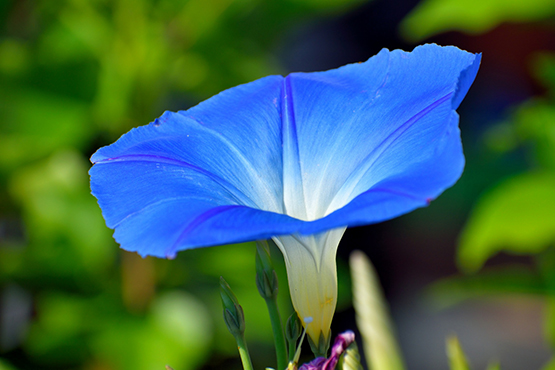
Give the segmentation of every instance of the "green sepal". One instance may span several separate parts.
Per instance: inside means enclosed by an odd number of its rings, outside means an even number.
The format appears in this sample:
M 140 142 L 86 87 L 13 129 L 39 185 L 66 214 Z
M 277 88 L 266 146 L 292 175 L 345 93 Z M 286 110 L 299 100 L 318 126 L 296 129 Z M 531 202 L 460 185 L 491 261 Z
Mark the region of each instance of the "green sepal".
M 287 342 L 289 350 L 288 349 L 289 358 L 289 362 L 293 361 L 296 353 L 296 348 L 298 339 L 302 334 L 302 324 L 296 312 L 293 312 L 288 319 L 286 323 L 285 330 L 285 335 Z
M 327 353 L 331 343 L 331 332 L 327 339 L 327 341 L 322 332 L 320 332 L 318 343 L 319 344 L 315 344 L 312 340 L 310 336 L 307 336 L 310 347 L 315 357 L 327 357 Z
M 297 313 L 293 312 L 288 319 L 286 324 L 285 333 L 287 341 L 290 342 L 296 343 L 298 339 L 302 333 L 302 325 Z

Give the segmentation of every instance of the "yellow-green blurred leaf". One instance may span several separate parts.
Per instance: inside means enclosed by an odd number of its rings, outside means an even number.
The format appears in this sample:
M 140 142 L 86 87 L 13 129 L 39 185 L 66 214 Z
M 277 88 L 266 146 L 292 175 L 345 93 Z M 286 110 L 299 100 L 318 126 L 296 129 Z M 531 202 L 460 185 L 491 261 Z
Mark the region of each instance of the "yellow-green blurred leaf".
M 5 361 L 1 359 L 0 360 L 0 370 L 16 370 L 16 368 L 12 366 Z
M 555 370 L 555 358 L 553 358 L 540 370 Z
M 37 159 L 50 154 L 56 149 L 62 147 L 80 147 L 85 141 L 88 135 L 92 132 L 87 115 L 88 111 L 86 105 L 79 101 L 49 94 L 36 90 L 13 90 L 5 91 L 3 87 L 0 94 L 3 103 L 0 107 L 0 116 L 3 121 L 0 131 L 0 166 L 12 167 L 21 164 L 26 161 Z
M 458 339 L 455 335 L 447 338 L 446 345 L 447 355 L 449 360 L 450 368 L 452 370 L 470 370 L 468 364 L 466 357 Z
M 546 338 L 548 342 L 551 346 L 551 348 L 555 348 L 555 299 L 553 296 L 549 296 L 546 300 L 544 331 Z M 546 369 L 551 369 L 555 370 L 555 358 Z
M 84 326 L 88 324 L 92 318 L 86 316 L 87 306 L 88 302 L 77 297 L 62 293 L 54 292 L 48 292 L 41 295 L 37 300 L 37 307 L 36 307 L 38 318 L 33 324 L 26 345 L 26 349 L 35 356 L 44 356 L 53 352 L 58 348 L 73 342 L 78 335 L 83 331 Z
M 24 72 L 28 69 L 30 62 L 30 49 L 29 45 L 18 40 L 9 38 L 5 38 L 0 43 L 0 71 L 8 75 L 18 75 Z
M 532 63 L 532 68 L 535 78 L 541 83 L 549 89 L 552 97 L 555 97 L 555 53 L 551 51 L 552 52 L 543 51 L 545 52 L 540 52 L 533 56 Z
M 364 352 L 369 364 L 369 368 L 373 370 L 404 370 L 405 366 L 396 340 L 386 304 L 381 290 L 379 281 L 374 269 L 366 255 L 360 251 L 354 251 L 350 257 L 350 263 L 352 279 L 353 299 L 353 304 L 356 314 L 356 321 L 364 343 Z
M 96 356 L 107 360 L 113 368 L 123 370 L 141 370 L 162 369 L 168 362 L 177 369 L 196 369 L 206 357 L 212 337 L 212 329 L 206 308 L 192 296 L 182 292 L 169 292 L 158 297 L 154 302 L 146 320 L 140 320 L 124 319 L 107 325 L 105 329 L 96 336 L 93 346 L 93 350 Z
M 546 19 L 555 14 L 555 2 L 551 0 L 530 0 L 526 1 L 516 0 L 423 0 L 402 22 L 400 28 L 402 34 L 407 40 L 416 41 L 424 39 L 432 35 L 446 31 L 457 30 L 472 33 L 479 33 L 484 32 L 504 22 L 528 22 Z
M 486 370 L 501 370 L 501 367 L 499 362 L 495 361 L 492 361 L 488 366 Z
M 524 266 L 501 266 L 503 267 L 488 268 L 478 274 L 451 277 L 442 279 L 432 284 L 428 289 L 428 294 L 430 294 L 434 302 L 441 308 L 451 306 L 459 303 L 465 300 L 480 297 L 491 297 L 492 295 L 509 294 L 548 294 L 548 289 L 539 274 L 528 267 Z
M 458 260 L 461 268 L 466 271 L 477 271 L 489 257 L 501 251 L 506 251 L 519 254 L 531 254 L 540 252 L 555 240 L 555 174 L 547 173 L 527 173 L 504 182 L 484 195 L 475 207 L 462 233 L 458 253 Z
M 534 151 L 536 161 L 545 167 L 555 171 L 555 104 L 540 98 L 536 98 L 528 101 L 520 105 L 515 113 L 513 118 L 517 134 L 524 142 L 530 142 Z
M 290 0 L 289 2 L 295 3 L 295 5 L 303 5 L 315 9 L 320 10 L 324 10 L 328 11 L 341 9 L 358 4 L 365 2 L 367 0 Z
M 87 175 L 88 163 L 77 151 L 61 150 L 45 160 L 19 169 L 13 176 L 10 182 L 10 192 L 14 199 L 18 201 L 23 210 L 25 223 L 28 230 L 28 237 L 31 247 L 27 250 L 37 262 L 39 261 L 47 266 L 51 263 L 59 269 L 66 261 L 68 270 L 75 270 L 77 266 L 89 272 L 97 271 L 105 267 L 114 257 L 116 249 L 111 237 L 111 231 L 106 227 L 94 198 L 90 195 Z M 68 241 L 66 248 L 58 244 L 62 238 Z

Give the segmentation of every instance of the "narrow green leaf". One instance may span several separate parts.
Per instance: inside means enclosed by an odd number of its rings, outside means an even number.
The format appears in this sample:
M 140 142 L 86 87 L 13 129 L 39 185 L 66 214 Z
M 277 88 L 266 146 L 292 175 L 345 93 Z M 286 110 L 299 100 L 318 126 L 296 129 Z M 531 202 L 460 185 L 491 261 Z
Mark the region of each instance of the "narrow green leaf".
M 452 336 L 447 338 L 446 344 L 447 354 L 449 361 L 451 370 L 470 370 L 466 357 L 458 340 L 457 336 Z
M 368 258 L 361 251 L 354 251 L 350 257 L 350 261 L 353 289 L 353 303 L 356 314 L 356 321 L 364 343 L 364 351 L 370 370 L 401 370 L 405 368 L 393 331 L 386 304 L 381 291 L 378 278 Z

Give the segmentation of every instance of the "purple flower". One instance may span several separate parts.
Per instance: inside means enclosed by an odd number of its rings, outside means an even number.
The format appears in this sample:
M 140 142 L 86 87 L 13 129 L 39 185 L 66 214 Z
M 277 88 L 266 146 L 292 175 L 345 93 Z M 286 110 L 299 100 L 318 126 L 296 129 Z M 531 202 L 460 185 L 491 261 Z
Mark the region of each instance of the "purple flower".
M 302 365 L 298 370 L 334 370 L 338 361 L 340 356 L 343 354 L 350 344 L 352 344 L 355 340 L 355 334 L 351 331 L 347 331 L 338 335 L 336 338 L 332 348 L 330 357 L 328 359 L 321 357 L 315 359 L 309 363 Z

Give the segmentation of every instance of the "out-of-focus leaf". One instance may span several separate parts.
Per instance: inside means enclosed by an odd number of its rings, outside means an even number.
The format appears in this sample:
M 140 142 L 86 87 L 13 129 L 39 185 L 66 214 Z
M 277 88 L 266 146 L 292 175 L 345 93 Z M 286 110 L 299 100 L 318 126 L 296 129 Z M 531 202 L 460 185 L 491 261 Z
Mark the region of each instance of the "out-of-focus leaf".
M 0 41 L 0 72 L 10 75 L 19 75 L 23 73 L 28 69 L 30 62 L 30 49 L 28 45 L 18 40 L 7 38 Z
M 486 370 L 501 370 L 500 362 L 494 361 L 489 364 Z
M 16 370 L 16 368 L 12 366 L 5 361 L 1 359 L 0 360 L 0 370 Z
M 353 304 L 356 314 L 356 321 L 364 343 L 364 352 L 371 370 L 399 370 L 406 369 L 396 341 L 388 311 L 378 278 L 373 267 L 365 254 L 360 251 L 354 251 L 350 257 L 350 263 L 352 279 L 353 299 Z
M 555 240 L 555 175 L 548 173 L 526 173 L 504 182 L 484 195 L 474 209 L 462 233 L 458 253 L 458 261 L 461 268 L 465 271 L 470 272 L 478 270 L 488 258 L 500 251 L 506 251 L 519 254 L 532 254 L 540 252 Z
M 522 143 L 517 133 L 515 126 L 512 121 L 505 121 L 497 124 L 493 125 L 486 130 L 482 137 L 487 148 L 493 152 L 506 153 L 514 149 Z
M 88 187 L 87 174 L 90 151 L 115 139 L 130 127 L 145 124 L 166 109 L 183 109 L 226 88 L 270 74 L 284 72 L 273 54 L 286 32 L 305 20 L 344 11 L 365 0 L 296 0 L 274 1 L 252 0 L 65 0 L 61 1 L 40 0 L 36 1 L 8 1 L 0 5 L 0 17 L 5 24 L 0 44 L 0 195 L 0 283 L 15 281 L 32 294 L 36 307 L 28 337 L 24 339 L 22 367 L 109 369 L 163 368 L 169 362 L 176 370 L 201 367 L 197 360 L 206 354 L 205 337 L 196 330 L 185 330 L 186 325 L 198 325 L 207 314 L 215 320 L 211 329 L 219 339 L 210 344 L 214 356 L 234 356 L 236 351 L 221 319 L 221 304 L 211 277 L 227 271 L 226 278 L 241 280 L 236 291 L 242 300 L 255 302 L 244 310 L 247 316 L 247 340 L 257 340 L 256 357 L 266 357 L 272 340 L 263 300 L 257 297 L 248 271 L 254 266 L 254 251 L 242 246 L 191 251 L 171 261 L 156 260 L 151 281 L 161 291 L 186 288 L 205 302 L 201 312 L 179 299 L 160 300 L 148 296 L 137 305 L 142 309 L 130 312 L 126 291 L 132 273 L 126 276 L 126 258 L 118 259 L 119 251 Z M 291 310 L 284 270 L 283 265 L 277 267 L 281 282 L 279 299 L 283 314 Z M 174 322 L 170 315 L 183 318 L 183 322 Z M 140 285 L 142 279 L 134 279 L 133 283 Z
M 63 64 L 77 60 L 81 60 L 93 57 L 94 53 L 86 42 L 80 38 L 66 26 L 61 24 L 56 24 L 45 31 L 41 38 L 37 48 L 38 57 L 43 64 L 50 65 Z M 87 25 L 82 23 L 80 27 L 85 28 Z M 86 18 L 82 21 L 87 22 Z
M 451 370 L 470 370 L 468 364 L 466 357 L 458 339 L 456 336 L 451 336 L 447 338 L 446 345 L 447 356 L 448 356 L 450 367 Z
M 553 358 L 540 370 L 555 370 L 555 358 Z
M 55 276 L 64 271 L 76 273 L 76 277 L 86 276 L 86 272 L 97 274 L 102 272 L 113 259 L 116 251 L 110 230 L 106 228 L 95 201 L 90 195 L 88 189 L 87 162 L 78 152 L 67 150 L 61 150 L 45 160 L 20 169 L 14 175 L 10 183 L 10 192 L 22 207 L 28 231 L 29 247 L 25 250 L 29 258 L 26 262 L 29 267 L 36 265 L 41 268 L 33 273 L 46 269 Z M 30 270 L 26 269 L 20 272 L 28 275 Z
M 346 8 L 352 6 L 356 4 L 360 4 L 366 2 L 366 0 L 289 0 L 288 3 L 293 3 L 298 6 L 301 5 L 317 10 L 326 11 L 334 11 Z
M 555 293 L 553 293 L 555 290 L 555 248 L 551 247 L 536 257 L 537 269 L 541 274 L 546 285 L 550 291 L 551 294 L 547 294 L 546 297 L 544 325 L 543 326 L 547 342 L 550 344 L 552 349 L 555 349 Z M 555 362 L 554 364 L 551 366 L 555 366 Z
M 532 147 L 536 162 L 549 169 L 555 170 L 555 103 L 550 102 L 543 99 L 533 99 L 520 105 L 513 118 L 517 134 L 521 140 L 530 143 Z
M 69 147 L 80 147 L 86 140 L 91 131 L 88 118 L 86 105 L 82 102 L 62 97 L 58 97 L 34 90 L 23 90 L 11 89 L 7 91 L 2 88 L 0 95 L 2 102 L 0 106 L 0 116 L 3 122 L 0 128 L 0 167 L 6 167 L 11 168 L 31 160 L 35 160 L 50 154 L 58 148 Z
M 532 69 L 535 76 L 537 80 L 549 89 L 550 94 L 552 98 L 555 98 L 555 53 L 551 52 L 542 52 L 533 56 L 532 65 Z
M 530 0 L 526 1 L 516 0 L 424 0 L 401 22 L 401 33 L 407 40 L 416 41 L 424 39 L 434 34 L 452 30 L 458 30 L 470 33 L 479 33 L 484 32 L 504 22 L 528 22 L 546 19 L 555 14 L 555 3 L 551 0 Z
M 116 322 L 106 323 L 105 329 L 96 336 L 93 346 L 93 351 L 98 358 L 105 359 L 109 364 L 110 368 L 125 370 L 138 370 L 163 369 L 164 364 L 171 363 L 175 369 L 196 369 L 206 357 L 212 337 L 212 328 L 205 307 L 193 297 L 187 294 L 179 292 L 171 292 L 160 296 L 154 302 L 147 320 L 134 320 L 130 318 Z
M 432 284 L 428 289 L 428 293 L 436 304 L 441 308 L 457 304 L 468 299 L 504 294 L 547 294 L 548 290 L 541 276 L 529 268 L 524 266 L 519 267 L 515 266 L 511 267 L 506 267 L 490 268 L 483 271 L 479 274 L 473 275 L 457 276 L 446 278 Z
M 544 283 L 551 295 L 555 296 L 555 246 L 546 249 L 546 250 L 541 253 L 535 256 L 537 270 L 543 279 Z
M 98 318 L 94 311 L 95 304 L 93 300 L 58 292 L 44 292 L 37 300 L 37 318 L 31 327 L 27 342 L 25 343 L 26 351 L 42 362 L 51 363 L 78 363 L 86 357 L 87 351 L 83 338 L 83 334 L 90 325 Z
M 546 301 L 545 314 L 544 330 L 547 341 L 550 345 L 552 349 L 555 348 L 555 299 L 553 296 L 549 296 Z M 555 360 L 551 364 L 552 368 L 555 369 Z

